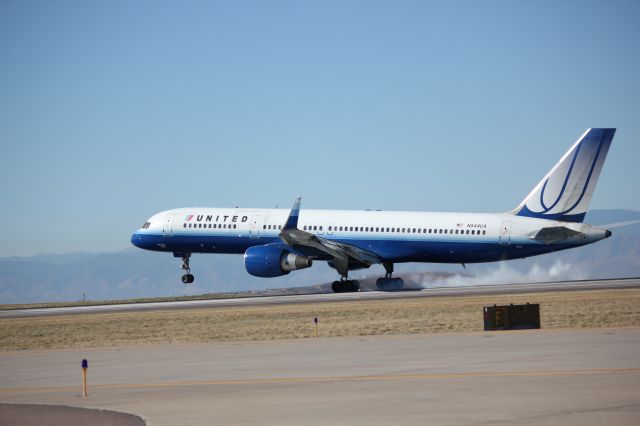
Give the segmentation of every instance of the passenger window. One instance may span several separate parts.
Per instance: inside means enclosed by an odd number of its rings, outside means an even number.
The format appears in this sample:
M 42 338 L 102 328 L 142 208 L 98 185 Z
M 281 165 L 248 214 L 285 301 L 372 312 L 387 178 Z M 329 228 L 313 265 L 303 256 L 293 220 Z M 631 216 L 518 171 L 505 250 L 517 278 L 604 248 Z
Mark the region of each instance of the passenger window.
M 475 235 L 475 230 L 472 230 L 471 233 L 473 235 Z
M 263 224 L 263 229 L 267 229 L 265 224 L 264 226 Z
M 183 225 L 183 228 L 186 228 L 187 226 L 187 225 L 185 222 Z
M 483 230 L 482 234 L 483 232 L 483 235 L 486 235 L 486 230 Z

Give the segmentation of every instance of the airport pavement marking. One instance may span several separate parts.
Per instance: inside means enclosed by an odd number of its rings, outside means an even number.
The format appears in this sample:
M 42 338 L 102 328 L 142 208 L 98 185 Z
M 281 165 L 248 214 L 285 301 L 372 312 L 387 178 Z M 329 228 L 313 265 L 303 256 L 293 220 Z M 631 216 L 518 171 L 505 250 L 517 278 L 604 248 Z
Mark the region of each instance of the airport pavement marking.
M 139 389 L 185 387 L 210 386 L 247 385 L 303 383 L 354 382 L 394 381 L 415 380 L 434 380 L 468 378 L 530 377 L 591 375 L 610 374 L 640 374 L 640 368 L 610 368 L 608 369 L 556 370 L 542 371 L 504 371 L 482 372 L 437 373 L 396 374 L 386 375 L 342 376 L 314 377 L 289 377 L 256 379 L 184 381 L 149 383 L 103 384 L 92 385 L 92 390 L 101 389 Z M 79 386 L 60 386 L 58 387 L 30 387 L 0 388 L 0 393 L 25 392 L 76 391 Z

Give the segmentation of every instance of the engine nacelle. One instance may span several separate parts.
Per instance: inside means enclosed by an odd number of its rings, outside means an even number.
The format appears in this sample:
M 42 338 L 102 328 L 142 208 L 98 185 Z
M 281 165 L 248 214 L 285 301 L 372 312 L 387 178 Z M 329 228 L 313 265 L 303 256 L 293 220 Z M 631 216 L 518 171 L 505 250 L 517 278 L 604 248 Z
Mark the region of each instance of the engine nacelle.
M 287 274 L 294 270 L 303 269 L 312 266 L 312 260 L 307 257 L 297 255 L 289 252 L 280 245 L 272 244 L 251 247 L 247 249 L 244 255 L 245 267 L 248 273 L 254 276 L 266 278 L 282 276 Z

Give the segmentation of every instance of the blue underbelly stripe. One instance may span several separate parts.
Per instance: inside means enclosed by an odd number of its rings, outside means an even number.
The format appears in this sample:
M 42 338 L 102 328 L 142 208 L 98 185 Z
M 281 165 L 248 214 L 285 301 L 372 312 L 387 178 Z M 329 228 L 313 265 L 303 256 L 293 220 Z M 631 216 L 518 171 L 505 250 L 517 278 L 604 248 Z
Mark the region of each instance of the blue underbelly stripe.
M 362 248 L 374 252 L 386 260 L 394 262 L 475 263 L 527 257 L 574 247 L 579 244 L 553 244 L 547 245 L 529 240 L 511 240 L 511 245 L 501 245 L 497 239 L 485 236 L 476 237 L 473 242 L 461 237 L 444 240 L 437 240 L 426 238 L 403 239 L 381 238 L 359 239 L 353 238 L 337 238 L 333 236 L 332 240 Z M 281 241 L 277 236 L 263 236 L 259 238 L 251 238 L 247 236 L 205 234 L 192 235 L 176 234 L 166 238 L 161 234 L 137 234 L 136 246 L 150 250 L 172 252 L 213 253 L 230 253 L 243 254 L 248 247 Z M 299 254 L 313 255 L 322 260 L 331 260 L 327 256 L 312 249 L 306 250 L 298 250 Z

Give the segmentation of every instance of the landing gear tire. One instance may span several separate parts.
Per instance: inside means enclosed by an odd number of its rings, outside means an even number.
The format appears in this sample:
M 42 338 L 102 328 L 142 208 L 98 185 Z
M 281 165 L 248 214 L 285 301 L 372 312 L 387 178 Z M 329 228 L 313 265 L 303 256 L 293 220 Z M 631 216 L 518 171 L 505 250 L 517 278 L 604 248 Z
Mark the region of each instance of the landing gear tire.
M 332 283 L 332 288 L 333 292 L 338 293 L 355 292 L 359 291 L 360 287 L 359 282 L 355 280 L 345 280 L 343 281 L 336 281 Z
M 194 277 L 190 272 L 190 264 L 189 266 L 190 253 L 185 253 L 183 254 L 182 255 L 182 263 L 181 268 L 185 273 L 182 277 L 181 279 L 183 284 L 189 284 L 194 282 Z
M 404 287 L 404 283 L 402 278 L 379 278 L 376 282 L 376 287 L 380 290 L 385 291 L 396 290 L 400 290 Z

